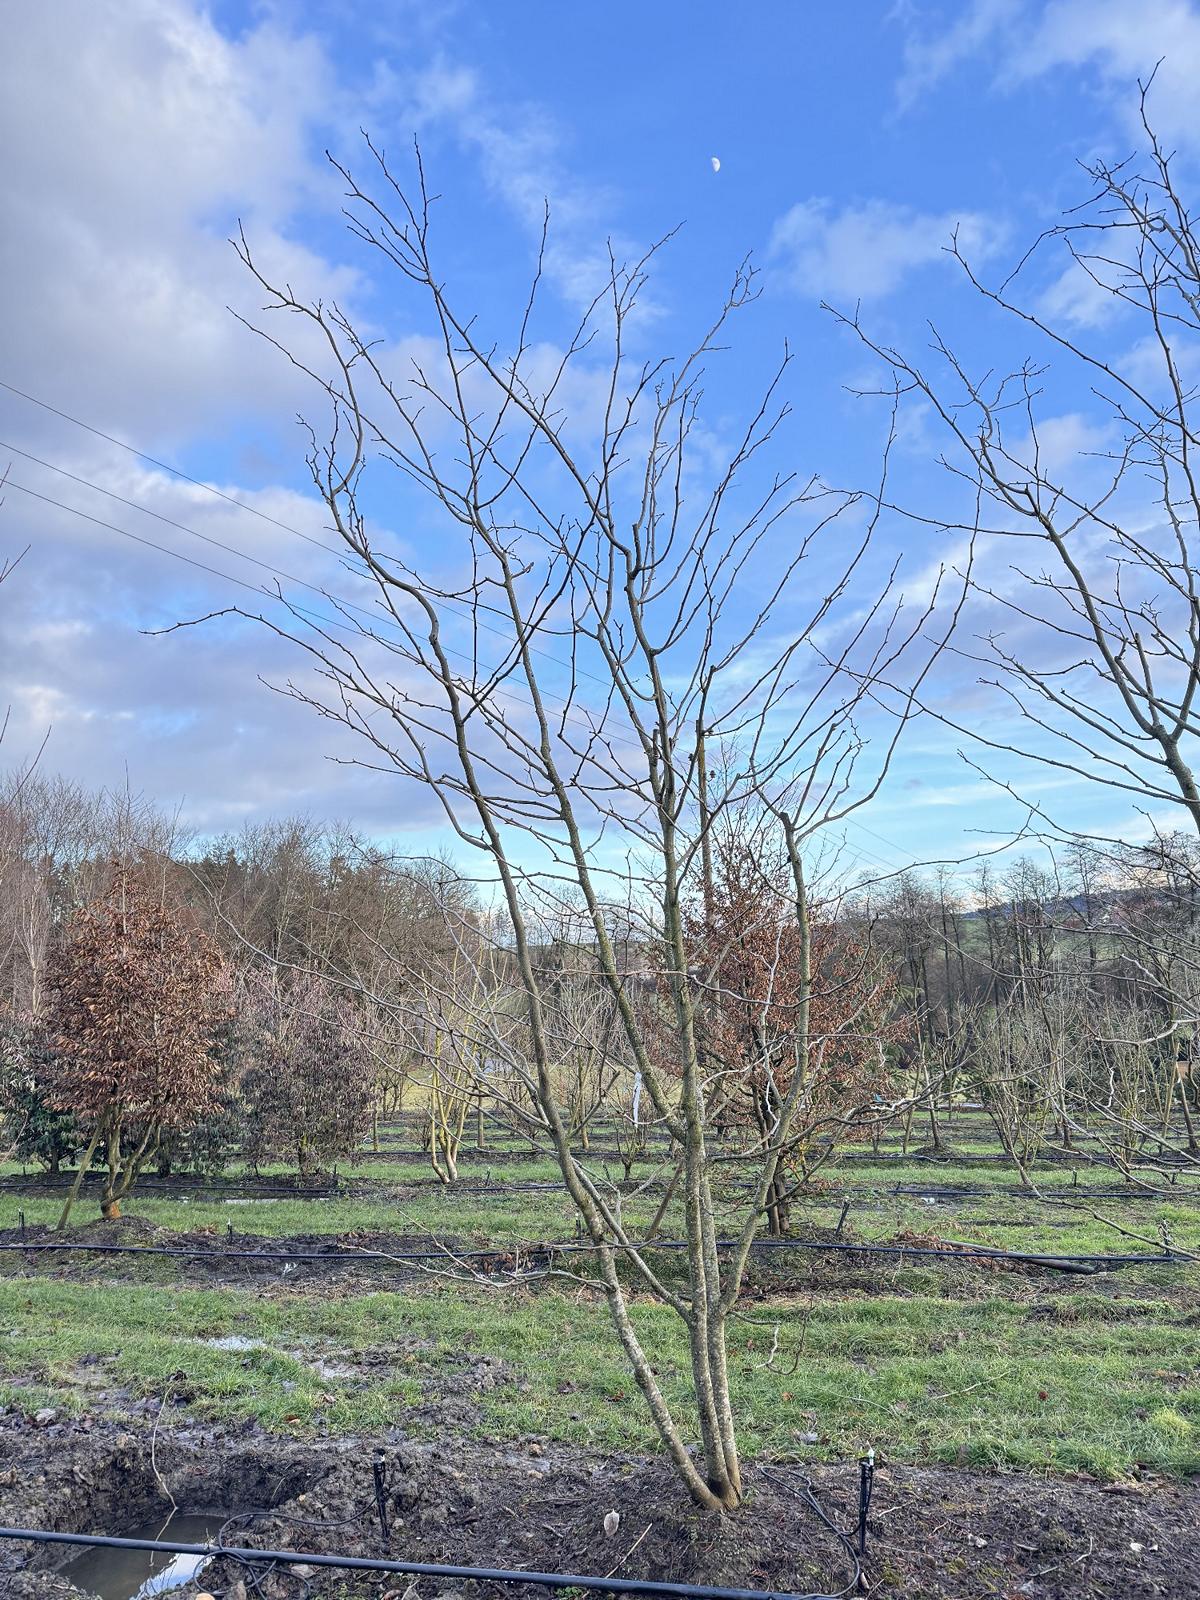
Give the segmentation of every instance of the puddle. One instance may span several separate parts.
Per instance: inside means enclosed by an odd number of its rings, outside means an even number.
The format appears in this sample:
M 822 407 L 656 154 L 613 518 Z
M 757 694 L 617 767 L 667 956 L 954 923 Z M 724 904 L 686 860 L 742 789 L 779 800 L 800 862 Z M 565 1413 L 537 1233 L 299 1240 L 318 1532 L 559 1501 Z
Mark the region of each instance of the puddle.
M 205 1338 L 199 1341 L 209 1348 L 232 1352 L 246 1352 L 266 1350 L 282 1355 L 288 1355 L 297 1361 L 306 1364 L 320 1377 L 327 1380 L 359 1377 L 356 1367 L 318 1357 L 313 1357 L 303 1351 L 282 1351 L 267 1341 L 238 1334 L 231 1334 L 225 1336 Z
M 324 1379 L 340 1379 L 355 1378 L 359 1376 L 357 1369 L 348 1365 L 317 1358 L 311 1362 L 312 1369 L 320 1377 Z
M 167 1594 L 194 1578 L 206 1563 L 207 1557 L 109 1548 L 86 1549 L 62 1570 L 72 1582 L 105 1600 L 146 1600 Z M 165 1524 L 162 1520 L 124 1530 L 124 1537 L 152 1540 L 167 1538 L 175 1542 L 196 1543 L 215 1542 L 227 1515 L 223 1513 L 174 1514 Z

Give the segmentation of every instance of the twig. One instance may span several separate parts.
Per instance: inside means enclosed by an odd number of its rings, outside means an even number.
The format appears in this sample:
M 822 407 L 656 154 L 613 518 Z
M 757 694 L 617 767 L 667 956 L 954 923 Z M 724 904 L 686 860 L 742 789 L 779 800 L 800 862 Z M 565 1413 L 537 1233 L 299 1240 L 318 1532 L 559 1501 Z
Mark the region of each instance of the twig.
M 152 1429 L 150 1443 L 150 1462 L 155 1479 L 171 1506 L 171 1516 L 178 1512 L 178 1505 L 157 1465 L 155 1452 L 157 1431 L 175 1379 L 173 1377 L 168 1380 Z
M 614 1567 L 604 1574 L 605 1579 L 610 1578 L 625 1564 L 651 1530 L 653 1524 L 649 1524 L 632 1544 L 630 1548 Z

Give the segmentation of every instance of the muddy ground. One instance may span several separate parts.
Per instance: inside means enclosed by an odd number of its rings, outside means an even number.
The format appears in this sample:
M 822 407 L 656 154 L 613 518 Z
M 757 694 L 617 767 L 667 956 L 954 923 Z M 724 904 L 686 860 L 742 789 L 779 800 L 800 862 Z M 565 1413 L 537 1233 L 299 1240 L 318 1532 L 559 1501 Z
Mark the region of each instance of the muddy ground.
M 397 1429 L 380 1438 L 307 1443 L 284 1442 L 253 1427 L 239 1434 L 192 1427 L 124 1430 L 103 1423 L 42 1422 L 12 1410 L 0 1415 L 0 1521 L 9 1526 L 117 1533 L 168 1511 L 167 1489 L 182 1509 L 228 1511 L 227 1542 L 264 1548 L 382 1555 L 371 1469 L 377 1451 L 386 1463 L 393 1555 L 411 1561 L 605 1574 L 837 1594 L 854 1575 L 845 1551 L 801 1495 L 806 1476 L 833 1522 L 848 1529 L 856 1518 L 857 1466 L 751 1466 L 746 1505 L 725 1519 L 694 1510 L 661 1460 L 590 1456 L 533 1437 L 515 1445 L 459 1436 L 415 1443 Z M 892 1467 L 881 1461 L 876 1477 L 866 1572 L 869 1593 L 926 1600 L 974 1597 L 1200 1597 L 1200 1567 L 1192 1544 L 1200 1515 L 1200 1485 L 1150 1479 L 1127 1485 L 924 1467 Z M 260 1594 L 261 1600 L 409 1594 L 405 1577 L 346 1579 L 316 1571 L 247 1573 L 227 1562 L 214 1564 L 179 1596 L 207 1591 L 228 1600 Z M 59 1572 L 61 1551 L 7 1541 L 0 1545 L 0 1595 L 6 1600 L 79 1600 L 84 1593 Z M 543 1591 L 420 1580 L 411 1596 L 504 1594 L 521 1600 Z M 615 1533 L 605 1533 L 605 1516 L 615 1510 L 621 1519 Z
M 48 1226 L 0 1230 L 0 1276 L 36 1272 L 70 1280 L 139 1281 L 157 1265 L 169 1264 L 175 1282 L 187 1286 L 241 1286 L 282 1282 L 297 1287 L 312 1282 L 395 1286 L 421 1284 L 460 1268 L 467 1276 L 534 1279 L 557 1267 L 587 1272 L 587 1245 L 570 1238 L 542 1244 L 480 1247 L 469 1239 L 376 1230 L 272 1236 L 211 1228 L 186 1231 L 159 1227 L 141 1216 L 94 1220 L 74 1230 L 68 1242 L 76 1248 L 63 1248 L 63 1236 Z M 1129 1284 L 1125 1273 L 1111 1270 L 1087 1275 L 1053 1272 L 1021 1260 L 955 1259 L 957 1249 L 934 1233 L 901 1232 L 891 1239 L 874 1241 L 885 1247 L 913 1246 L 918 1253 L 901 1257 L 869 1251 L 850 1255 L 764 1246 L 753 1258 L 742 1294 L 748 1300 L 836 1285 L 842 1289 L 902 1283 L 906 1266 L 931 1266 L 928 1249 L 938 1250 L 938 1265 L 952 1266 L 960 1284 L 993 1284 L 1001 1273 L 1022 1297 L 1079 1291 L 1121 1298 Z M 1159 1291 L 1177 1301 L 1194 1301 L 1197 1292 L 1190 1277 L 1182 1274 Z M 835 1245 L 844 1238 L 836 1229 L 809 1226 L 806 1238 Z

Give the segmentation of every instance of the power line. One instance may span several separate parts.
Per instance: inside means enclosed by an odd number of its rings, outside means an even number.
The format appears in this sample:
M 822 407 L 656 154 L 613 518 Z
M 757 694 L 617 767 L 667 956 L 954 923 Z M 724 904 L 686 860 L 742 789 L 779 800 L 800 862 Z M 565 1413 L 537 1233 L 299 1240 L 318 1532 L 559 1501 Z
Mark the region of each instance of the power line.
M 174 558 L 216 577 L 256 594 L 277 599 L 270 591 L 146 538 L 37 491 L 9 477 L 5 481 L 5 487 L 15 489 L 35 499 L 113 532 L 160 553 Z
M 198 479 L 59 408 L 1 379 L 0 388 L 62 419 L 193 486 L 217 497 L 236 508 L 251 514 L 279 529 L 341 560 L 346 560 L 347 551 L 315 537 L 204 481 Z M 472 609 L 450 597 L 440 596 L 439 603 L 448 609 L 471 620 L 471 624 L 508 642 L 510 635 L 504 630 L 479 619 L 478 608 Z M 41 461 L 15 446 L 3 445 L 39 464 L 60 473 L 152 516 L 160 515 L 84 478 L 80 478 L 53 464 Z M 576 663 L 568 664 L 539 646 L 530 645 L 533 652 L 563 669 L 589 678 L 605 687 L 605 681 Z M 195 537 L 204 538 L 209 536 L 196 533 Z M 364 561 L 367 575 L 371 570 Z M 178 528 L 185 525 L 174 523 Z
M 33 489 L 9 477 L 5 485 L 40 501 L 91 523 L 255 594 L 282 604 L 322 627 L 350 633 L 355 637 L 362 637 L 363 629 L 346 622 L 341 622 L 286 599 L 281 594 L 222 570 Z M 569 713 L 570 701 L 558 694 L 543 689 L 542 698 L 558 702 L 565 708 L 562 720 L 572 722 L 592 738 L 600 733 L 593 724 Z M 533 703 L 510 689 L 498 688 L 492 692 L 510 700 L 525 710 L 534 711 Z M 639 742 L 627 737 L 605 733 L 604 742 L 610 745 L 621 744 L 631 749 L 642 750 Z M 478 671 L 478 664 L 473 656 L 443 643 L 444 653 L 461 658 Z M 288 577 L 288 581 L 294 581 L 339 604 L 352 604 L 301 580 Z M 282 577 L 289 576 L 268 564 L 248 556 L 244 557 Z M 231 548 L 200 534 L 195 535 L 227 551 Z M 187 532 L 195 532 L 179 524 L 171 523 Z M 388 624 L 403 633 L 400 624 Z M 147 511 L 152 517 L 160 514 Z M 159 517 L 170 524 L 171 519 Z
M 402 633 L 404 628 L 385 617 L 380 618 L 376 610 L 362 606 L 321 586 L 299 577 L 236 546 L 228 544 L 115 492 L 7 442 L 0 440 L 0 450 L 10 451 L 41 467 L 54 472 L 82 486 L 104 495 L 129 508 L 185 533 L 224 552 L 261 568 L 276 577 L 303 588 L 350 610 L 359 612 L 376 623 L 381 623 Z M 338 553 L 316 541 L 311 541 L 332 553 Z M 36 493 L 26 488 L 26 493 Z
M 137 511 L 239 559 L 261 568 L 277 578 L 305 589 L 347 610 L 356 612 L 369 620 L 373 627 L 382 626 L 407 639 L 404 626 L 380 613 L 379 609 L 363 606 L 343 596 L 286 571 L 235 545 L 231 545 L 77 474 L 55 463 L 47 461 L 6 441 L 0 440 L 0 450 L 10 451 L 45 469 L 56 473 L 79 485 L 105 495 L 130 509 Z M 472 655 L 443 643 L 442 648 L 478 670 L 478 662 Z M 548 690 L 542 690 L 543 697 L 569 708 L 570 702 L 566 697 Z M 503 693 L 528 709 L 533 710 L 532 700 L 527 701 L 510 689 L 504 689 Z M 82 516 L 87 514 L 45 496 L 40 496 L 49 503 Z M 478 623 L 483 630 L 509 641 L 508 635 L 483 623 Z M 101 522 L 101 525 L 134 539 L 139 537 L 112 524 Z M 268 590 L 249 585 L 253 592 L 262 593 L 276 600 L 282 598 Z M 339 624 L 330 619 L 322 619 L 326 625 L 354 632 L 345 623 Z M 531 647 L 537 653 L 561 666 L 567 665 L 536 647 Z M 168 548 L 149 541 L 141 541 L 166 554 L 177 554 Z M 233 582 L 243 581 L 209 567 L 204 569 Z M 589 724 L 576 717 L 573 721 L 588 732 L 596 732 Z M 13 482 L 12 486 L 34 496 L 37 492 Z M 469 616 L 464 607 L 442 601 L 453 609 Z M 633 748 L 640 748 L 633 740 L 614 740 Z M 598 682 L 604 681 L 581 669 L 576 670 Z M 312 541 L 335 555 L 339 553 L 316 541 Z
M 289 573 L 245 551 L 199 531 L 16 446 L 0 442 L 0 447 L 185 533 L 351 611 L 403 633 L 403 627 L 372 610 Z M 210 484 L 193 476 L 62 409 L 0 378 L 1 389 L 123 450 L 137 458 L 343 561 L 348 553 L 309 534 Z M 278 601 L 281 597 L 132 533 L 13 482 L 12 487 L 189 564 L 249 590 Z M 510 633 L 481 619 L 476 610 L 445 596 L 438 596 L 438 604 L 471 621 L 472 626 L 495 635 L 511 646 Z M 606 681 L 575 662 L 569 663 L 532 643 L 529 650 L 569 673 L 588 678 L 607 689 Z M 895 853 L 906 854 L 898 845 L 852 817 L 850 823 Z M 315 615 L 324 625 L 350 632 L 354 629 L 296 607 L 304 615 Z M 861 854 L 888 868 L 897 867 L 860 845 Z M 569 707 L 568 698 L 546 691 L 544 697 Z M 446 647 L 448 653 L 478 665 L 467 653 Z M 532 711 L 533 705 L 505 689 L 504 693 Z M 634 740 L 617 738 L 613 742 L 640 749 Z M 590 723 L 573 719 L 591 735 L 597 731 Z
M 906 871 L 917 865 L 915 858 L 909 857 L 909 867 L 895 860 L 888 860 L 866 846 L 860 844 L 856 847 L 866 857 L 887 868 L 897 871 Z M 846 817 L 847 824 L 876 839 L 890 851 L 898 852 L 902 855 L 908 853 L 901 851 L 899 846 L 892 843 L 853 817 Z
M 5 485 L 46 504 L 68 513 L 255 594 L 283 604 L 325 627 L 361 636 L 361 630 L 346 622 L 340 622 L 285 599 L 279 594 L 107 521 L 8 478 Z M 126 505 L 193 536 L 337 603 L 373 616 L 371 612 L 267 563 L 116 494 L 60 468 L 50 468 L 86 487 L 95 488 Z M 642 747 L 635 739 L 605 734 L 605 742 L 640 751 Z M 533 703 L 510 689 L 498 691 L 525 710 L 533 711 Z M 860 845 L 852 854 L 859 862 L 868 857 L 886 868 L 892 865 Z M 591 723 L 576 716 L 564 716 L 563 721 L 569 720 L 594 737 L 599 732 Z M 0 449 L 10 449 L 41 466 L 51 466 L 31 454 L 0 441 Z M 443 644 L 443 649 L 477 667 L 474 657 Z M 543 697 L 558 701 L 566 708 L 570 703 L 562 697 L 543 690 Z M 399 632 L 404 632 L 397 623 L 388 623 Z
M 198 480 L 169 463 L 165 462 L 13 385 L 0 378 L 0 388 L 64 420 L 176 477 L 220 498 L 234 506 L 331 553 L 340 553 L 311 536 L 202 480 Z

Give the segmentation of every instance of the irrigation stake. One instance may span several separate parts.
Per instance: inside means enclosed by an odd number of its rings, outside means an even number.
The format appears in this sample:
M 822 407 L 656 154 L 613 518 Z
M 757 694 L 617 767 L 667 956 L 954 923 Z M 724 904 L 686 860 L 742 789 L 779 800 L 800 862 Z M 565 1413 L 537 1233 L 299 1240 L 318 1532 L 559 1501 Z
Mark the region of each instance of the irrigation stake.
M 372 1471 L 377 1514 L 380 1526 L 382 1542 L 385 1553 L 390 1553 L 390 1542 L 386 1493 L 388 1478 L 387 1468 L 383 1458 L 377 1455 L 372 1462 Z
M 873 1447 L 868 1447 L 867 1454 L 860 1459 L 860 1473 L 857 1532 L 857 1550 L 860 1562 L 865 1560 L 866 1551 L 868 1515 L 873 1491 L 874 1453 Z M 865 1593 L 867 1588 L 865 1576 L 860 1573 L 859 1582 L 860 1590 Z

